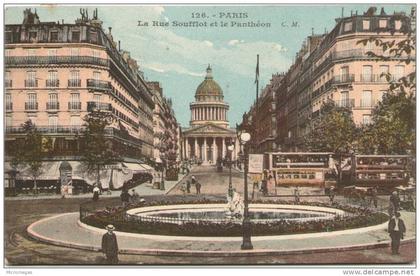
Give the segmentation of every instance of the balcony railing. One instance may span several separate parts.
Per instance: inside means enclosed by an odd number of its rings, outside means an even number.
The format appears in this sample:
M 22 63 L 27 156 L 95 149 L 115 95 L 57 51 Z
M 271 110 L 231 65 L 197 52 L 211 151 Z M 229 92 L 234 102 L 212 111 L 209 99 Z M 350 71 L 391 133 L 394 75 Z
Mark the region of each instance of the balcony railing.
M 104 81 L 93 79 L 87 79 L 87 88 L 91 88 L 97 90 L 105 90 L 103 91 L 109 90 L 111 89 L 111 85 L 110 82 L 106 81 Z
M 25 102 L 25 110 L 38 110 L 38 102 Z
M 339 107 L 353 108 L 355 105 L 355 100 L 353 99 L 344 99 L 336 101 L 335 100 L 335 104 Z
M 81 110 L 81 102 L 68 102 L 68 109 L 71 110 Z
M 70 125 L 66 125 L 40 126 L 36 125 L 36 130 L 41 133 L 54 134 L 77 134 L 81 133 L 85 130 L 85 126 Z M 127 141 L 132 143 L 139 147 L 142 145 L 142 140 L 130 135 L 127 133 L 115 128 L 107 127 L 109 128 L 105 128 L 105 135 L 117 138 L 121 140 Z M 11 134 L 24 134 L 25 132 L 24 128 L 20 127 L 6 127 L 6 133 Z
M 354 82 L 355 78 L 354 74 L 343 74 L 345 75 L 340 75 L 334 76 L 333 81 L 334 84 L 342 84 L 352 82 Z
M 378 101 L 379 100 L 370 100 L 362 99 L 361 98 L 359 107 L 364 108 L 372 108 L 377 105 Z
M 41 56 L 9 56 L 5 58 L 6 66 L 10 67 L 28 64 L 34 64 L 36 65 L 41 64 L 45 64 L 45 65 L 53 63 L 56 64 L 88 64 L 104 66 L 109 66 L 109 61 L 106 59 L 98 58 L 90 56 L 59 56 L 55 57 Z
M 68 125 L 70 126 L 62 125 L 54 125 L 52 126 L 36 126 L 36 130 L 42 133 L 79 133 L 85 128 L 82 126 L 74 126 Z M 8 133 L 23 133 L 26 131 L 21 127 L 11 127 L 6 129 L 7 134 Z
M 57 79 L 48 79 L 50 80 L 46 80 L 46 87 L 59 87 L 59 80 Z
M 46 105 L 46 109 L 49 110 L 59 110 L 59 102 L 47 102 Z
M 68 87 L 81 87 L 81 80 L 79 79 L 69 79 L 68 82 Z
M 31 80 L 25 80 L 25 87 L 38 87 L 38 80 L 34 79 L 29 79 Z
M 95 102 L 87 102 L 87 111 L 90 112 L 96 110 L 107 111 L 111 111 L 112 109 L 111 104 L 107 103 Z
M 4 80 L 4 84 L 5 88 L 8 88 L 12 87 L 12 80 Z
M 12 111 L 13 109 L 13 103 L 11 102 L 6 102 L 5 107 L 6 111 Z

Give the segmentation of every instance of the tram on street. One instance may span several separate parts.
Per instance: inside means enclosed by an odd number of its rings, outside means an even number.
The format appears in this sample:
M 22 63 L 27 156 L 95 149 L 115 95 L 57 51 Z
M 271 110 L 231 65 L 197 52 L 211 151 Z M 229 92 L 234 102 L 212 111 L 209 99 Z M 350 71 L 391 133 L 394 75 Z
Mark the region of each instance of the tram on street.
M 381 189 L 386 188 L 392 188 L 401 185 L 407 185 L 412 174 L 412 159 L 410 155 L 352 155 L 352 184 L 359 186 L 377 186 Z
M 286 186 L 303 186 L 318 187 L 326 189 L 336 185 L 336 171 L 333 157 L 333 153 L 327 152 L 268 152 L 270 153 L 265 153 L 264 168 L 270 171 L 273 175 L 275 179 L 277 187 Z

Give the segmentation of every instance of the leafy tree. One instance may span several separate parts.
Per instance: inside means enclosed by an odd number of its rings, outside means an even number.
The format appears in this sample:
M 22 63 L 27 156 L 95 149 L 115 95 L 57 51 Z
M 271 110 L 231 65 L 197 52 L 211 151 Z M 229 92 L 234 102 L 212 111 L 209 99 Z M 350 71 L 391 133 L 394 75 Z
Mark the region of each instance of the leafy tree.
M 348 153 L 352 149 L 356 134 L 356 127 L 352 117 L 352 113 L 350 109 L 342 107 L 337 107 L 331 100 L 322 105 L 320 118 L 314 121 L 311 132 L 305 139 L 306 147 L 310 150 L 320 152 L 322 151 L 327 152 L 332 152 L 337 154 Z
M 314 121 L 311 132 L 305 138 L 305 144 L 308 150 L 316 152 L 332 152 L 337 156 L 339 156 L 340 160 L 338 167 L 339 178 L 341 179 L 341 157 L 342 155 L 350 152 L 353 148 L 355 140 L 357 136 L 357 129 L 352 117 L 352 113 L 349 108 L 339 107 L 336 106 L 333 101 L 329 101 L 324 103 L 320 111 L 320 117 Z
M 113 119 L 112 114 L 102 111 L 96 111 L 96 110 L 87 114 L 84 118 L 85 124 L 84 123 L 85 129 L 80 138 L 81 143 L 83 146 L 82 157 L 82 161 L 84 164 L 88 173 L 96 173 L 96 183 L 98 187 L 102 188 L 100 181 L 100 172 L 108 167 L 107 166 L 114 164 L 121 161 L 119 153 L 112 148 L 112 141 L 106 138 L 106 128 L 111 124 Z
M 34 184 L 34 189 L 36 193 L 37 190 L 37 179 L 43 173 L 42 164 L 43 159 L 48 156 L 52 149 L 52 143 L 51 139 L 45 137 L 40 134 L 37 130 L 35 124 L 33 124 L 31 120 L 27 120 L 22 126 L 25 135 L 23 140 L 18 140 L 16 146 L 15 153 L 11 161 L 11 166 L 16 169 L 20 166 L 28 168 L 28 171 L 33 180 Z
M 382 101 L 374 108 L 372 119 L 373 123 L 361 129 L 358 141 L 358 150 L 363 153 L 392 154 L 405 154 L 409 152 L 415 153 L 415 114 L 416 102 L 413 94 L 406 95 L 404 92 L 398 92 L 394 93 L 389 93 L 385 94 Z

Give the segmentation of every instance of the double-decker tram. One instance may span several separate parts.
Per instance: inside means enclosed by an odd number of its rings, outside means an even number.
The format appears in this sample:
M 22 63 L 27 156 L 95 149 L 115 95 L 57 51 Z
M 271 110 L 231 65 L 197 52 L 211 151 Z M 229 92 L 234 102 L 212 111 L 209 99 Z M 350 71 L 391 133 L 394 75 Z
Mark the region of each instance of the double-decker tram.
M 362 186 L 378 186 L 381 188 L 390 188 L 401 185 L 407 185 L 412 173 L 412 159 L 410 155 L 354 155 L 352 158 L 352 182 L 357 185 Z
M 271 152 L 265 154 L 265 168 L 271 172 L 275 178 L 277 187 L 286 186 L 310 186 L 324 188 L 328 188 L 336 185 L 336 173 L 333 156 L 333 153 L 327 152 Z

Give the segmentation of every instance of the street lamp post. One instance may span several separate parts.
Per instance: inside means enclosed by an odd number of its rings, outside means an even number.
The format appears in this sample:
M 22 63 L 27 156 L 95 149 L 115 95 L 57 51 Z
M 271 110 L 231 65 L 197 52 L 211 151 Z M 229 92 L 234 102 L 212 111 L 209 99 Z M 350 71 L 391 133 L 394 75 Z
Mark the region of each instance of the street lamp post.
M 246 144 L 251 138 L 250 134 L 246 132 L 240 131 L 238 134 L 238 136 L 241 146 L 243 146 L 244 154 L 243 159 L 244 157 L 244 209 L 243 224 L 242 228 L 243 232 L 243 242 L 241 246 L 241 250 L 250 250 L 254 248 L 251 241 L 251 223 L 249 218 L 248 195 L 248 158 L 248 154 Z
M 233 144 L 230 144 L 227 148 L 229 152 L 229 184 L 228 193 L 229 197 L 233 197 L 232 177 L 232 153 L 234 148 Z

